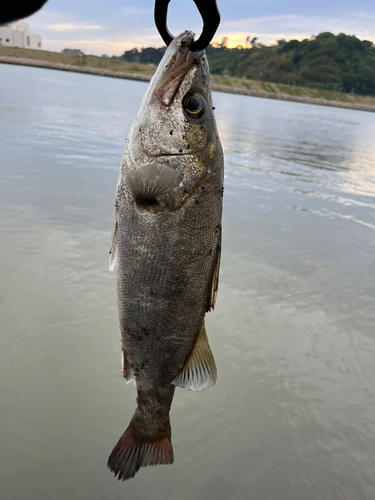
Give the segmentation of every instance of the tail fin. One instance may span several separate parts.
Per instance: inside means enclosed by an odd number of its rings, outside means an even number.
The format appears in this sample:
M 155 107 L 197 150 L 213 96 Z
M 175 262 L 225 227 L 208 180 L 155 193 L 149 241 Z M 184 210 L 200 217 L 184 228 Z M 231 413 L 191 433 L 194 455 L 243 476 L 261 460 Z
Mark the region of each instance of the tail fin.
M 129 426 L 117 443 L 108 459 L 107 467 L 120 479 L 125 480 L 134 477 L 140 468 L 150 465 L 167 464 L 173 463 L 173 451 L 170 438 L 171 434 L 170 427 L 166 435 L 155 438 L 142 435 L 137 431 L 133 416 Z

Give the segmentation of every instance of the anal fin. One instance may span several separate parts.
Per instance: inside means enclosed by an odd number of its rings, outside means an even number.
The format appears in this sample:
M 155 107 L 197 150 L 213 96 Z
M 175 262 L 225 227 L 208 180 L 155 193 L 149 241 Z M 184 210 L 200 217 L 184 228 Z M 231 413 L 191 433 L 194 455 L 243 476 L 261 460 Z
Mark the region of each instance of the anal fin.
M 181 371 L 171 383 L 177 386 L 197 392 L 204 390 L 212 386 L 216 383 L 217 375 L 217 371 L 215 361 L 211 349 L 210 349 L 203 319 L 200 331 L 194 347 Z

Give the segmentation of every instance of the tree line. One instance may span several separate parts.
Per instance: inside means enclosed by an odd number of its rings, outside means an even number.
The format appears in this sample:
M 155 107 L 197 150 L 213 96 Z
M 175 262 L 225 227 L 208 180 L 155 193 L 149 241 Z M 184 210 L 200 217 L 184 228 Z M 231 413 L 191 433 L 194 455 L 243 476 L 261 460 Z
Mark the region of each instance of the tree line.
M 209 45 L 206 50 L 210 68 L 212 74 L 294 85 L 374 96 L 375 92 L 375 47 L 371 41 L 359 40 L 356 36 L 343 34 L 335 35 L 329 32 L 325 32 L 311 38 L 300 41 L 296 40 L 278 40 L 277 45 L 267 46 L 258 43 L 257 38 L 246 37 L 246 47 L 228 48 L 225 37 L 220 43 Z M 166 49 L 148 47 L 124 52 L 120 59 L 128 62 L 158 65 Z

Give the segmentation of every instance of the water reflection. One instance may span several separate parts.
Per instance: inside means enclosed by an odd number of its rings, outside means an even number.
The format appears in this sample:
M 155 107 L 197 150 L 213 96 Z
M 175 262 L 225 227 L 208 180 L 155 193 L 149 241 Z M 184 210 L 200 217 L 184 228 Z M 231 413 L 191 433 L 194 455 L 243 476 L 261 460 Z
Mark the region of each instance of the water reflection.
M 373 230 L 373 213 L 363 209 L 373 208 L 372 198 L 374 193 L 375 180 L 374 165 L 374 151 L 371 135 L 374 126 L 372 115 L 356 112 L 351 115 L 347 110 L 339 110 L 334 117 L 329 108 L 317 108 L 312 106 L 275 102 L 271 113 L 265 115 L 262 100 L 254 98 L 249 100 L 249 106 L 244 108 L 240 97 L 236 95 L 230 105 L 220 106 L 226 98 L 224 94 L 218 94 L 218 107 L 226 118 L 219 119 L 219 124 L 224 140 L 227 164 L 233 167 L 240 167 L 261 174 L 252 176 L 249 185 L 254 189 L 260 189 L 269 192 L 285 190 L 295 194 L 295 203 L 290 207 L 314 215 L 335 218 L 339 217 L 348 221 L 358 223 Z M 327 201 L 324 212 L 309 200 L 323 200 Z M 275 116 L 283 117 L 288 109 L 288 120 L 275 119 Z
M 269 158 L 285 161 L 294 167 L 304 165 L 331 170 L 344 170 L 357 167 L 358 163 L 354 157 L 360 156 L 362 163 L 362 171 L 367 169 L 373 162 L 374 156 L 372 143 L 373 131 L 372 115 L 355 112 L 350 116 L 351 111 L 345 110 L 337 111 L 335 117 L 330 108 L 317 107 L 276 101 L 273 106 L 273 112 L 266 115 L 260 99 L 251 98 L 251 102 L 245 109 L 241 101 L 242 96 L 234 96 L 231 105 L 222 102 L 228 99 L 224 94 L 217 94 L 219 102 L 217 108 L 221 110 L 223 118 L 219 118 L 219 126 L 227 152 L 234 155 L 239 154 L 257 158 Z M 288 120 L 282 120 L 287 109 Z M 349 119 L 356 115 L 357 120 Z M 346 134 L 350 130 L 350 137 Z

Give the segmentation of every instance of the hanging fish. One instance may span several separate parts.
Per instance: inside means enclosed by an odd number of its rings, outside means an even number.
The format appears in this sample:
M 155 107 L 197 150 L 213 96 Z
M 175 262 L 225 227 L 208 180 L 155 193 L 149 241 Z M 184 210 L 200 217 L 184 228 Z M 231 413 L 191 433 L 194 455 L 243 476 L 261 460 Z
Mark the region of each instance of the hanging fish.
M 169 413 L 176 386 L 199 392 L 215 384 L 217 375 L 215 363 L 207 338 L 204 322 L 205 313 L 214 308 L 217 291 L 221 246 L 221 226 L 223 183 L 223 153 L 214 118 L 208 63 L 204 52 L 189 52 L 195 35 L 187 30 L 172 41 L 151 81 L 127 140 L 117 186 L 115 224 L 110 255 L 110 269 L 116 268 L 119 317 L 122 340 L 123 375 L 127 381 L 134 380 L 137 388 L 137 408 L 129 426 L 114 448 L 108 460 L 108 467 L 122 480 L 133 477 L 141 466 L 173 463 Z

